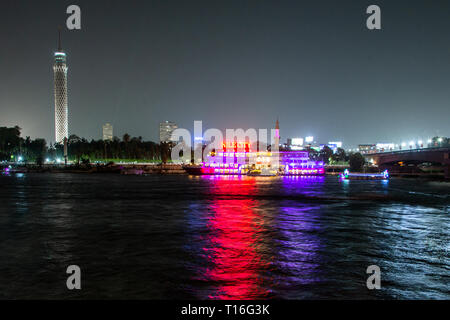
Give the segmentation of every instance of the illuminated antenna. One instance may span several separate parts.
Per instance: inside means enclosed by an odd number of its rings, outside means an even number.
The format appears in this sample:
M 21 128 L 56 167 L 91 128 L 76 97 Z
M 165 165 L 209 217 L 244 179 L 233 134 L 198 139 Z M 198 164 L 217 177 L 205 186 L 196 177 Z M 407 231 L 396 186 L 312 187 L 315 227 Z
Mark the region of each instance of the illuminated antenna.
M 62 52 L 61 39 L 61 26 L 59 26 L 58 29 L 58 52 Z

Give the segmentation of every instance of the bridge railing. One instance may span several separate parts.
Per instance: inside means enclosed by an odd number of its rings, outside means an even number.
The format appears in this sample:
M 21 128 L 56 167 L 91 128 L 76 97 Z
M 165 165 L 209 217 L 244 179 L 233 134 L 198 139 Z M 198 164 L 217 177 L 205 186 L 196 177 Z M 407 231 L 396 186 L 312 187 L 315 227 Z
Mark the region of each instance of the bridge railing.
M 402 150 L 392 151 L 380 152 L 368 154 L 364 154 L 365 157 L 369 157 L 379 155 L 399 154 L 413 153 L 428 152 L 432 151 L 433 152 L 450 152 L 450 148 L 446 147 L 434 147 L 432 148 L 426 148 L 412 149 Z

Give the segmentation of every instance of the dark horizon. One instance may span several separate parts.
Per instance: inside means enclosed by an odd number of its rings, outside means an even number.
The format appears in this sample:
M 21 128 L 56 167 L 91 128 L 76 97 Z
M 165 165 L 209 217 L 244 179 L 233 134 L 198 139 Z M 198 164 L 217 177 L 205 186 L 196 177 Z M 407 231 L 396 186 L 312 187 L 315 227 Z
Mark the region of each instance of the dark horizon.
M 173 1 L 158 2 L 142 1 L 126 2 L 114 1 L 88 2 L 48 1 L 28 4 L 24 2 L 6 3 L 0 14 L 2 49 L 0 55 L 0 105 L 2 112 L 0 126 L 21 126 L 22 136 L 41 137 L 50 142 L 54 140 L 54 115 L 52 62 L 58 39 L 57 26 L 65 24 L 67 5 L 78 4 L 82 11 L 82 31 L 63 30 L 62 43 L 68 60 L 69 133 L 90 139 L 101 139 L 101 126 L 108 121 L 114 125 L 114 135 L 121 137 L 124 133 L 158 141 L 158 123 L 167 120 L 174 121 L 181 127 L 192 130 L 194 120 L 203 120 L 203 128 L 273 128 L 277 117 L 280 121 L 282 143 L 289 137 L 314 135 L 318 142 L 343 141 L 346 148 L 360 143 L 399 142 L 449 135 L 450 101 L 450 45 L 448 41 L 450 4 L 446 1 L 397 2 L 379 1 L 373 3 L 366 0 L 333 2 L 255 1 L 199 2 Z M 365 28 L 366 9 L 369 4 L 378 4 L 382 11 L 382 31 L 370 31 Z

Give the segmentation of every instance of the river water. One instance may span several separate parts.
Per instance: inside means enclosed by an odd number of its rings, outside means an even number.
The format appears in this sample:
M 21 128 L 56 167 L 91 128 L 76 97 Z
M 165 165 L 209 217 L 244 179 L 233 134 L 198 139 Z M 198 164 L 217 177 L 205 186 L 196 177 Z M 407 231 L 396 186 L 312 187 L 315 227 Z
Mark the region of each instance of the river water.
M 335 177 L 260 177 L 126 176 L 107 174 L 14 174 L 0 176 L 0 298 L 11 299 L 252 299 L 450 299 L 450 183 L 394 178 L 389 181 L 353 181 L 341 182 Z M 82 290 L 70 292 L 66 287 L 66 267 L 77 264 L 81 269 Z M 381 290 L 368 290 L 366 268 L 375 264 L 381 268 Z

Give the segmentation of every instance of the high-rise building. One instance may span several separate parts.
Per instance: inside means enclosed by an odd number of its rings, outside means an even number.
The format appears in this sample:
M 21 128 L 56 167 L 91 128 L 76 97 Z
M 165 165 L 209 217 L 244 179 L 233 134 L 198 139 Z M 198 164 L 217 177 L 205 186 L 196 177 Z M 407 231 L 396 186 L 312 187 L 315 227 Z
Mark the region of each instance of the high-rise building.
M 160 142 L 169 142 L 173 141 L 171 139 L 172 134 L 178 127 L 174 122 L 166 121 L 160 123 L 160 132 L 159 130 L 160 138 Z
M 107 123 L 103 125 L 103 140 L 106 141 L 112 141 L 113 139 L 113 126 L 109 123 Z
M 64 143 L 64 139 L 68 137 L 68 110 L 67 87 L 67 74 L 68 68 L 66 62 L 66 55 L 63 51 L 61 45 L 61 35 L 59 30 L 58 46 L 58 50 L 54 54 L 54 63 L 53 67 L 54 73 L 54 89 L 55 111 L 55 143 Z

